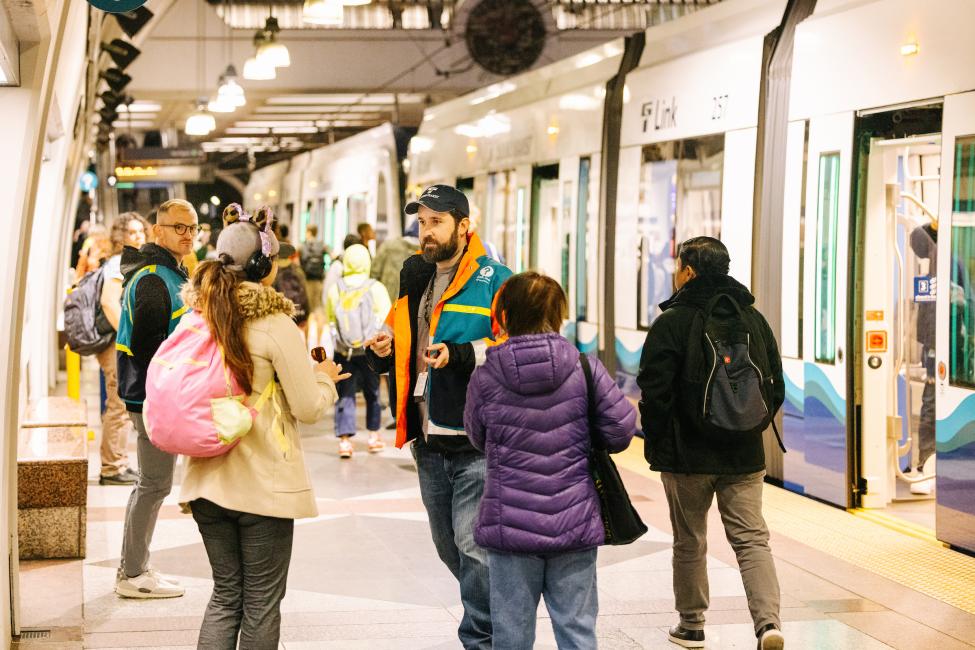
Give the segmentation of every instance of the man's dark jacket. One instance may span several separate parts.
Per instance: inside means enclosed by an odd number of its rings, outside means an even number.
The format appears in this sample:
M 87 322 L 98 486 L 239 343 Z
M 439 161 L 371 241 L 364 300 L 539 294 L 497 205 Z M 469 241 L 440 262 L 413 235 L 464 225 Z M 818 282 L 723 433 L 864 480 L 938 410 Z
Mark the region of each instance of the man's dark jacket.
M 747 288 L 728 275 L 705 275 L 692 279 L 660 306 L 663 312 L 653 323 L 648 333 L 641 358 L 638 382 L 642 394 L 640 410 L 645 440 L 645 455 L 654 471 L 700 474 L 742 474 L 765 470 L 765 458 L 762 433 L 738 436 L 731 439 L 721 440 L 692 429 L 678 407 L 677 393 L 693 321 L 712 297 L 722 293 L 729 295 L 740 305 L 749 331 L 764 338 L 773 383 L 772 405 L 774 414 L 785 400 L 781 361 L 775 338 L 765 318 L 753 308 L 754 298 Z
M 424 352 L 423 346 L 418 347 L 415 335 L 419 316 L 419 304 L 436 270 L 436 264 L 427 262 L 418 254 L 406 259 L 401 270 L 399 296 L 393 310 L 406 306 L 411 333 L 409 359 L 406 365 L 408 386 L 398 386 L 396 369 L 404 363 L 397 355 L 395 343 L 392 355 L 382 359 L 367 348 L 367 362 L 375 373 L 388 373 L 391 399 L 402 397 L 398 391 L 403 391 L 406 398 L 405 411 L 405 441 L 416 440 L 418 445 L 446 454 L 479 453 L 471 444 L 463 429 L 463 418 L 467 388 L 476 364 L 475 350 L 471 342 L 459 343 L 445 341 L 449 355 L 448 366 L 430 371 L 430 390 L 437 398 L 428 404 L 430 420 L 460 429 L 460 435 L 430 435 L 424 439 L 420 412 L 412 397 L 415 387 L 415 356 Z M 467 259 L 473 270 L 482 271 L 471 276 L 463 286 L 481 286 L 491 297 L 512 272 L 488 257 L 476 235 L 472 235 L 460 264 L 458 280 Z M 451 302 L 464 297 L 461 292 Z M 490 300 L 481 307 L 491 305 Z

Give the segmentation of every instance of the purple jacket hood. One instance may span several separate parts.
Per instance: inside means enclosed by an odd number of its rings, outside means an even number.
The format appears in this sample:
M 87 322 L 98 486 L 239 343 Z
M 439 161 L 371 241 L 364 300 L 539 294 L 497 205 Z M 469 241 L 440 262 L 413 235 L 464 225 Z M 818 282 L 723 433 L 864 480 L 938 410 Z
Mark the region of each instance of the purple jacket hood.
M 485 364 L 475 371 L 468 387 L 464 424 L 473 445 L 487 454 L 487 477 L 474 537 L 479 545 L 494 550 L 517 553 L 540 553 L 579 550 L 603 544 L 604 536 L 599 503 L 587 464 L 591 446 L 586 384 L 576 347 L 555 333 L 512 337 L 508 342 L 488 350 Z M 590 359 L 595 387 L 595 431 L 612 452 L 626 449 L 635 429 L 635 411 L 598 360 Z

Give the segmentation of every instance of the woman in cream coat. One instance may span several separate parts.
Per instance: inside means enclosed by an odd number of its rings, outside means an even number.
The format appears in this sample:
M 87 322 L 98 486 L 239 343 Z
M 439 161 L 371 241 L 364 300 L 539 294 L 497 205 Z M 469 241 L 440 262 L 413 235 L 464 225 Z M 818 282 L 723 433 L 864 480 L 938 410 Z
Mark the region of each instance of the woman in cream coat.
M 329 407 L 337 401 L 335 382 L 344 379 L 341 367 L 327 360 L 313 367 L 300 331 L 291 318 L 295 306 L 269 286 L 274 280 L 279 244 L 266 226 L 270 214 L 260 212 L 253 218 L 239 212 L 224 215 L 227 225 L 216 244 L 219 259 L 202 263 L 184 291 L 186 304 L 200 311 L 223 350 L 227 366 L 249 396 L 247 404 L 254 406 L 266 395 L 250 432 L 228 453 L 212 458 L 189 458 L 180 497 L 198 524 L 213 572 L 214 590 L 201 627 L 198 647 L 210 649 L 238 648 L 247 649 L 277 648 L 280 630 L 280 603 L 284 596 L 292 548 L 294 519 L 317 516 L 316 503 L 304 460 L 296 422 L 314 423 L 324 418 Z M 270 258 L 264 268 L 252 263 L 256 252 Z

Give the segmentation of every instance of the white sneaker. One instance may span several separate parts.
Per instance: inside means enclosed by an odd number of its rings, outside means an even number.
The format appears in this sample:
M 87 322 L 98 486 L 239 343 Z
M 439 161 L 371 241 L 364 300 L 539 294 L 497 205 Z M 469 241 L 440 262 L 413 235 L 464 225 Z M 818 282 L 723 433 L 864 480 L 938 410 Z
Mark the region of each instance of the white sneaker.
M 183 596 L 186 591 L 183 587 L 169 583 L 159 579 L 158 575 L 147 571 L 139 576 L 131 578 L 124 578 L 116 584 L 116 593 L 121 596 L 131 598 L 153 599 L 158 598 L 170 598 Z
M 920 495 L 931 495 L 933 488 L 934 479 L 930 478 L 919 482 L 911 483 L 910 488 L 911 494 Z
M 351 441 L 347 438 L 340 438 L 339 445 L 339 454 L 340 458 L 347 459 L 351 458 L 353 454 L 353 446 Z
M 148 565 L 146 573 L 154 577 L 161 582 L 165 582 L 175 586 L 181 585 L 180 581 L 176 578 L 167 574 L 163 574 L 158 572 L 152 567 Z
M 780 630 L 776 628 L 770 628 L 765 630 L 759 638 L 758 645 L 758 650 L 784 650 L 784 637 Z

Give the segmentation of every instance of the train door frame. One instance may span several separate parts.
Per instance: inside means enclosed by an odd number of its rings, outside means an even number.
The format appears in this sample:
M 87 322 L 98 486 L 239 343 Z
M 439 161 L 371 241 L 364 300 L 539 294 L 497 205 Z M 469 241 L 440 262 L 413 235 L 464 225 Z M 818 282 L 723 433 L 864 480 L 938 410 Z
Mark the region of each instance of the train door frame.
M 887 205 L 885 178 L 877 176 L 884 169 L 882 157 L 886 147 L 904 140 L 930 145 L 929 140 L 939 139 L 942 126 L 941 99 L 922 104 L 876 108 L 858 112 L 854 125 L 854 148 L 853 167 L 856 172 L 851 197 L 851 231 L 848 331 L 848 346 L 852 360 L 848 367 L 848 406 L 852 407 L 850 422 L 848 458 L 852 476 L 849 499 L 851 507 L 885 507 L 896 498 L 896 477 L 902 475 L 898 468 L 891 470 L 890 463 L 900 464 L 899 453 L 890 456 L 888 438 L 894 434 L 892 427 L 899 421 L 890 412 L 892 405 L 887 402 L 894 344 L 900 353 L 904 351 L 905 340 L 895 340 L 894 332 L 902 339 L 905 333 L 890 320 L 895 310 L 887 308 L 887 269 L 877 267 L 886 263 L 888 241 L 884 230 L 878 227 L 875 202 L 882 199 Z M 867 374 L 878 371 L 889 381 L 867 383 Z M 879 442 L 876 433 L 880 411 L 884 414 Z M 868 330 L 877 341 L 868 341 Z M 917 478 L 902 477 L 908 481 L 918 482 Z M 908 417 L 911 405 L 906 404 Z M 900 273 L 907 273 L 906 265 Z
M 971 499 L 971 477 L 975 471 L 975 462 L 967 458 L 975 444 L 971 437 L 975 408 L 975 371 L 968 386 L 954 380 L 954 354 L 959 351 L 952 344 L 952 309 L 959 299 L 972 305 L 972 267 L 957 269 L 954 258 L 955 240 L 963 227 L 975 229 L 975 97 L 975 91 L 945 97 L 943 110 L 940 208 L 938 252 L 938 277 L 949 281 L 939 283 L 936 303 L 938 328 L 936 344 L 937 379 L 936 384 L 936 444 L 939 468 L 936 499 L 937 538 L 955 547 L 975 551 L 975 511 Z M 961 181 L 963 169 L 968 169 L 966 195 L 956 194 L 956 182 Z M 958 281 L 969 283 L 967 287 L 954 281 L 957 270 L 964 272 Z M 967 152 L 961 150 L 962 138 L 969 148 Z M 959 163 L 967 166 L 959 170 Z
M 801 427 L 795 432 L 787 431 L 785 436 L 801 439 L 802 454 L 800 459 L 785 458 L 785 481 L 806 495 L 843 507 L 850 507 L 852 473 L 849 452 L 851 445 L 851 416 L 849 386 L 850 343 L 847 316 L 850 306 L 846 300 L 837 300 L 837 293 L 850 289 L 851 212 L 854 111 L 812 117 L 809 121 L 806 174 L 806 208 L 803 280 L 803 361 L 803 415 Z M 816 281 L 821 256 L 826 255 L 829 270 L 823 284 Z M 821 228 L 821 216 L 824 209 L 834 213 L 828 230 Z M 832 330 L 813 327 L 818 309 L 823 323 Z M 836 437 L 843 440 L 843 451 L 837 450 Z M 832 196 L 830 204 L 824 206 L 820 200 Z M 823 350 L 814 345 L 818 335 Z M 790 464 L 797 471 L 790 477 Z M 821 304 L 816 298 L 826 299 L 826 305 Z M 820 246 L 821 236 L 829 239 Z M 823 192 L 827 181 L 831 186 Z M 838 482 L 835 474 L 843 475 Z
M 543 181 L 554 181 L 559 184 L 559 162 L 547 163 L 533 165 L 531 169 L 531 181 L 529 201 L 529 220 L 528 224 L 529 234 L 529 256 L 528 265 L 529 269 L 539 270 L 539 256 L 541 221 L 541 193 Z M 557 194 L 559 190 L 558 184 L 556 190 Z

